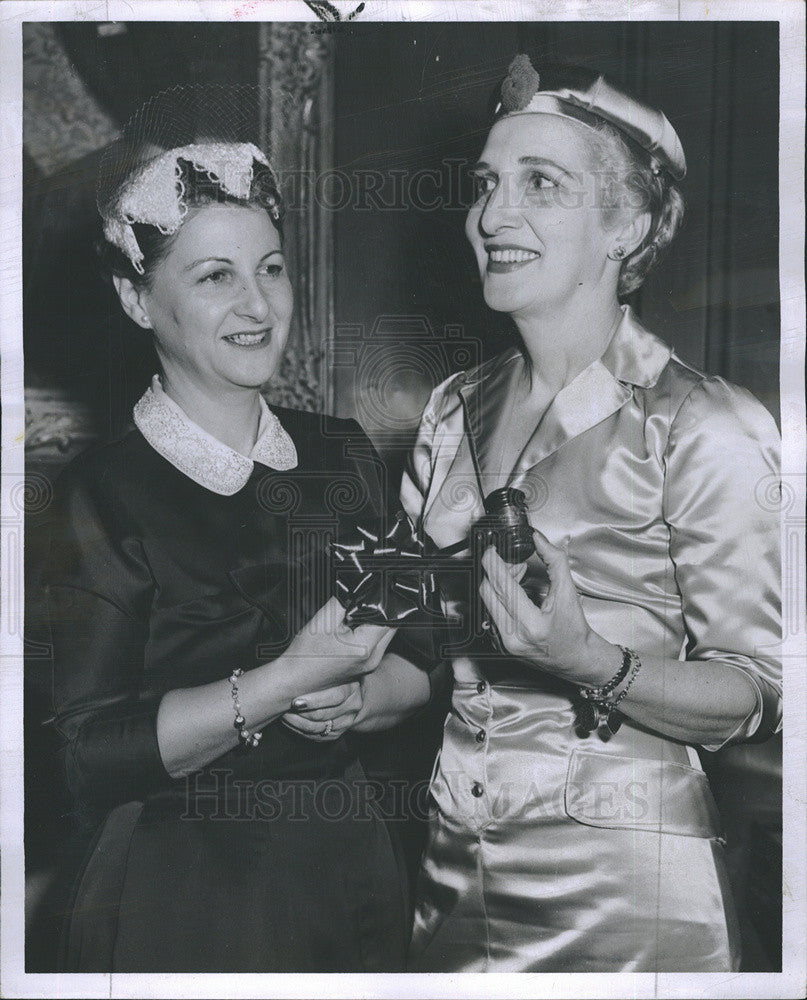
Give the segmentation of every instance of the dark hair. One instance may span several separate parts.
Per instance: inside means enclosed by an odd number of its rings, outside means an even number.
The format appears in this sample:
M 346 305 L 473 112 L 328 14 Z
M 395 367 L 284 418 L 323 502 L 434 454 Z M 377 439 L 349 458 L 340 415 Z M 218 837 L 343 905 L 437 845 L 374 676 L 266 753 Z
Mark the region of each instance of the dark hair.
M 248 197 L 243 200 L 226 193 L 205 171 L 197 170 L 190 162 L 179 158 L 180 176 L 176 183 L 181 186 L 183 203 L 189 210 L 212 204 L 224 204 L 259 207 L 265 209 L 283 241 L 283 203 L 272 173 L 264 164 L 253 160 L 253 176 Z M 105 275 L 128 278 L 136 288 L 149 287 L 156 268 L 165 258 L 178 235 L 162 233 L 156 226 L 133 222 L 132 229 L 143 256 L 143 274 L 139 273 L 122 250 L 107 240 L 101 231 L 96 241 L 96 250 Z
M 657 264 L 677 233 L 684 218 L 685 204 L 680 187 L 667 171 L 653 166 L 648 155 L 615 127 L 604 122 L 593 130 L 586 130 L 595 168 L 598 172 L 601 209 L 607 226 L 627 204 L 633 211 L 647 212 L 650 216 L 650 226 L 644 239 L 622 262 L 618 285 L 618 296 L 623 297 L 639 288 L 652 268 Z

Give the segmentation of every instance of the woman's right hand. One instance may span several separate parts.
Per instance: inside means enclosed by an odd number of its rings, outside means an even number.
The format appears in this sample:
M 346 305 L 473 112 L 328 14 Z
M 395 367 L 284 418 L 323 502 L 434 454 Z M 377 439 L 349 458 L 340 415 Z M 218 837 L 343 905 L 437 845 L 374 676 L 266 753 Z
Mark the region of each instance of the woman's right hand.
M 352 681 L 346 684 L 309 694 L 296 698 L 292 704 L 293 711 L 284 714 L 280 719 L 285 725 L 299 734 L 308 738 L 326 741 L 331 741 L 339 738 L 352 726 L 363 706 L 363 696 L 362 681 Z
M 385 626 L 363 625 L 353 629 L 344 624 L 345 611 L 336 598 L 331 598 L 296 635 L 283 655 L 300 675 L 300 692 L 308 692 L 333 687 L 370 673 L 377 667 L 396 630 Z

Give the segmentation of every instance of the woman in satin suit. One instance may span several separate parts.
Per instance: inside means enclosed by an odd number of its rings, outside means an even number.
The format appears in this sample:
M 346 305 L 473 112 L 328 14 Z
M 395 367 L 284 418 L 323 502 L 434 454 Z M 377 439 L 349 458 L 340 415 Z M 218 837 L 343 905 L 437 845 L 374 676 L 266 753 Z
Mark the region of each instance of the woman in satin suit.
M 778 517 L 757 500 L 779 477 L 778 436 L 772 417 L 747 391 L 686 365 L 619 300 L 640 285 L 679 228 L 685 160 L 677 135 L 665 116 L 586 70 L 537 64 L 519 55 L 502 87 L 502 102 L 476 168 L 478 195 L 466 223 L 488 307 L 512 315 L 522 346 L 440 384 L 427 405 L 402 491 L 403 506 L 441 548 L 460 542 L 483 512 L 483 495 L 507 485 L 524 491 L 538 554 L 511 568 L 489 547 L 479 595 L 501 644 L 455 646 L 453 700 L 431 786 L 434 808 L 421 876 L 411 953 L 413 971 L 579 972 L 724 971 L 738 968 L 738 933 L 726 876 L 719 819 L 695 747 L 715 750 L 733 741 L 764 739 L 780 727 L 780 566 Z M 529 599 L 526 584 L 548 573 L 548 592 L 540 606 Z

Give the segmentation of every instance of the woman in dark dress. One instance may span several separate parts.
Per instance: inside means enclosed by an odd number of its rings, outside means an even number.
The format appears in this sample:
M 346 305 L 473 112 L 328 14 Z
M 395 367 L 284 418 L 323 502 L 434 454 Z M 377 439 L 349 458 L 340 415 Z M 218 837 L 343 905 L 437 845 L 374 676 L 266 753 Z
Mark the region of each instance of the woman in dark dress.
M 267 406 L 259 392 L 281 363 L 293 306 L 283 255 L 279 194 L 268 162 L 254 145 L 209 142 L 161 151 L 152 149 L 102 204 L 107 262 L 123 308 L 135 323 L 152 334 L 162 369 L 134 408 L 135 429 L 73 461 L 60 478 L 48 577 L 57 724 L 65 739 L 67 775 L 81 812 L 101 822 L 76 888 L 64 938 L 64 971 L 224 972 L 384 971 L 402 968 L 407 933 L 402 880 L 386 827 L 363 796 L 363 772 L 344 734 L 360 709 L 359 679 L 377 669 L 380 684 L 391 661 L 398 679 L 429 696 L 426 676 L 393 656 L 378 667 L 394 630 L 372 625 L 349 629 L 322 570 L 326 538 L 383 510 L 376 458 L 357 423 Z M 292 707 L 309 710 L 319 738 L 305 740 L 282 722 Z M 316 723 L 316 710 L 329 706 L 329 721 Z

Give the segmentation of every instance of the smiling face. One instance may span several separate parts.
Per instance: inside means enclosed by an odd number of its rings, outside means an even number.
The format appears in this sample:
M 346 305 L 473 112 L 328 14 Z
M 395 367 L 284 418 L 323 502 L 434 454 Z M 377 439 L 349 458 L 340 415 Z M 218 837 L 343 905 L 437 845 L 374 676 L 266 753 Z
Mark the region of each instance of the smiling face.
M 190 382 L 211 394 L 235 388 L 257 389 L 268 381 L 279 366 L 287 339 L 293 304 L 292 289 L 286 270 L 278 231 L 263 208 L 226 204 L 211 204 L 190 211 L 164 259 L 159 263 L 148 286 L 138 292 L 138 304 L 154 333 L 155 344 L 167 383 Z
M 614 246 L 614 230 L 605 228 L 597 196 L 596 180 L 586 142 L 586 128 L 574 121 L 550 114 L 524 114 L 503 118 L 492 127 L 475 172 L 479 195 L 467 218 L 466 232 L 478 260 L 486 303 L 493 309 L 524 318 L 554 309 L 588 294 L 597 297 L 612 286 L 615 298 L 619 267 L 606 255 Z

